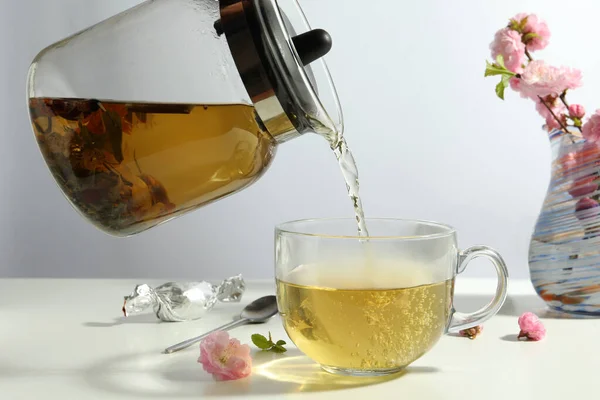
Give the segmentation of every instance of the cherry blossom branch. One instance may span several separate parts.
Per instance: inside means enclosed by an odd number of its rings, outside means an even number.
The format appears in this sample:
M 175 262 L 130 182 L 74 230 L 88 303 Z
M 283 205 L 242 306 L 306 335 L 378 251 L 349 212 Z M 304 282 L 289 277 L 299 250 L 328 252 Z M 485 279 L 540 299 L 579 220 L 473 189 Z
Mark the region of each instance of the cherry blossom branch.
M 544 106 L 551 114 L 565 132 L 565 133 L 569 133 L 568 129 L 564 123 L 559 119 L 549 105 L 545 102 L 541 96 L 538 96 L 539 100 Z M 567 92 L 566 90 L 558 97 L 565 106 L 568 111 L 570 106 L 566 100 L 566 96 Z M 533 57 L 530 54 L 526 47 L 525 50 L 525 54 L 529 62 L 533 61 Z M 582 131 L 582 127 L 574 125 L 581 133 Z
M 504 92 L 509 86 L 523 97 L 533 100 L 536 104 L 536 109 L 546 121 L 546 128 L 550 130 L 559 129 L 566 133 L 575 133 L 575 128 L 585 136 L 590 136 L 590 132 L 596 125 L 591 124 L 589 119 L 582 127 L 582 120 L 585 116 L 585 108 L 578 104 L 569 105 L 566 98 L 567 91 L 581 86 L 581 70 L 564 67 L 555 67 L 532 57 L 533 52 L 545 49 L 549 43 L 550 31 L 545 21 L 534 14 L 521 13 L 510 19 L 508 25 L 496 32 L 494 39 L 490 46 L 492 56 L 494 63 L 486 62 L 485 76 L 501 76 L 501 80 L 496 87 L 496 95 L 504 101 Z M 600 109 L 597 113 L 597 140 L 600 140 Z
M 538 96 L 539 99 L 541 103 L 545 106 L 555 120 L 557 121 L 563 131 L 568 134 L 569 132 L 568 128 L 567 127 L 563 122 L 554 112 L 550 106 L 545 102 L 541 96 Z
M 570 110 L 570 106 L 566 100 L 567 89 L 559 96 L 559 98 L 563 104 L 568 109 L 566 110 Z M 581 133 L 583 132 L 582 127 L 578 125 L 574 125 Z M 571 117 L 573 117 L 572 115 Z

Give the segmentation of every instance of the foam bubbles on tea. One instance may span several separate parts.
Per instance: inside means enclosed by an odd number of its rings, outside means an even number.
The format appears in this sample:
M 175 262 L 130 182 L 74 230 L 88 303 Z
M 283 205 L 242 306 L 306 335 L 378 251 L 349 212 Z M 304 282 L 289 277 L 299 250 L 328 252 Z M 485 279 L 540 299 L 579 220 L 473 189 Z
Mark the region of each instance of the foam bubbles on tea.
M 345 369 L 381 370 L 394 369 L 408 365 L 431 349 L 444 332 L 451 314 L 453 279 L 441 280 L 414 266 L 402 269 L 402 262 L 390 260 L 378 260 L 367 265 L 362 263 L 320 264 L 302 265 L 277 281 L 279 306 L 286 331 L 297 347 L 311 358 L 324 366 Z

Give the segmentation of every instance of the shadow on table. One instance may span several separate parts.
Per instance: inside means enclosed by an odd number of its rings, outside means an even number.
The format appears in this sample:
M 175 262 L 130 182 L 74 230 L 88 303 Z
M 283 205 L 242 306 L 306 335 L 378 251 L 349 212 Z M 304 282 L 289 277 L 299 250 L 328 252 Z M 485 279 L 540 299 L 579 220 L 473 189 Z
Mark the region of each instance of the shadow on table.
M 408 367 L 401 373 L 383 377 L 352 377 L 329 374 L 320 369 L 318 365 L 313 362 L 296 349 L 292 349 L 282 356 L 270 353 L 257 353 L 253 355 L 254 364 L 252 376 L 241 380 L 228 382 L 216 382 L 196 363 L 197 353 L 189 351 L 168 355 L 158 353 L 131 354 L 109 359 L 95 365 L 86 371 L 85 378 L 90 386 L 109 393 L 148 398 L 164 397 L 173 398 L 191 398 L 231 396 L 247 397 L 302 392 L 319 392 L 346 389 L 379 384 L 411 374 L 434 373 L 440 371 L 436 368 L 424 367 Z
M 110 322 L 84 322 L 83 325 L 87 327 L 97 328 L 112 327 L 121 325 L 126 324 L 156 324 L 162 322 L 152 313 L 147 313 L 145 314 L 135 315 L 127 317 L 122 316 L 117 318 Z
M 549 308 L 542 299 L 535 295 L 509 295 L 506 300 L 498 315 L 518 317 L 527 312 L 533 312 L 541 318 L 556 319 L 584 319 L 595 318 L 590 316 L 563 313 Z M 477 295 L 464 295 L 456 294 L 454 301 L 454 305 L 457 310 L 461 312 L 472 312 L 484 307 L 492 298 L 491 294 L 487 296 Z
M 158 318 L 155 313 L 151 311 L 148 311 L 141 314 L 131 315 L 127 317 L 122 316 L 116 317 L 111 320 L 103 321 L 83 322 L 82 325 L 86 327 L 97 328 L 108 328 L 128 324 L 155 324 L 166 323 Z M 213 308 L 213 313 L 231 313 L 232 319 L 239 318 L 239 314 L 242 308 L 241 306 L 233 308 L 229 307 L 225 308 L 218 305 Z M 119 312 L 119 309 L 114 311 Z M 202 318 L 206 319 L 207 317 Z

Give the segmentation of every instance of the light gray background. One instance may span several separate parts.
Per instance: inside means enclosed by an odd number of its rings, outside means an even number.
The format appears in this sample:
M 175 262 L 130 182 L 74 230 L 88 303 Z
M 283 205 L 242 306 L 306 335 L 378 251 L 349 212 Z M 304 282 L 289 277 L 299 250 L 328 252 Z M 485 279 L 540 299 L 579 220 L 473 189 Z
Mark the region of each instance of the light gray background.
M 347 137 L 359 164 L 365 207 L 368 215 L 440 220 L 458 227 L 461 247 L 484 242 L 503 252 L 513 276 L 526 277 L 529 236 L 544 197 L 549 177 L 549 147 L 532 105 L 510 93 L 504 104 L 494 96 L 495 80 L 483 79 L 484 63 L 493 34 L 508 18 L 521 11 L 536 12 L 548 20 L 554 36 L 550 48 L 540 54 L 549 61 L 574 65 L 585 72 L 585 86 L 570 97 L 592 109 L 600 104 L 596 88 L 600 87 L 600 57 L 593 46 L 600 4 L 596 1 L 529 0 L 482 1 L 478 0 L 357 1 L 325 0 L 300 0 L 314 26 L 328 29 L 334 37 L 335 47 L 328 59 L 345 111 Z M 250 189 L 197 212 L 130 239 L 113 239 L 83 222 L 59 192 L 44 165 L 31 133 L 25 103 L 25 84 L 28 65 L 41 48 L 139 2 L 131 0 L 0 0 L 0 189 L 0 276 L 207 278 L 220 278 L 242 272 L 248 277 L 271 277 L 273 273 L 273 225 L 282 221 L 307 217 L 350 216 L 352 212 L 336 162 L 322 138 L 307 136 L 281 146 L 273 166 L 263 179 Z M 477 266 L 474 275 L 487 275 L 492 270 Z

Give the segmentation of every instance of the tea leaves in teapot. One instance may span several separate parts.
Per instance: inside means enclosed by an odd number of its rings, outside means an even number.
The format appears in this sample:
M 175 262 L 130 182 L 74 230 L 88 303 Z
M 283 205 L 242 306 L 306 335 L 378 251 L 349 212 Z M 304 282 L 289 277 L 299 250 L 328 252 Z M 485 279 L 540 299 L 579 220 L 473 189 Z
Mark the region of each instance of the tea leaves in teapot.
M 105 129 L 110 141 L 115 159 L 119 162 L 123 161 L 122 143 L 123 129 L 121 119 L 119 115 L 115 112 L 110 110 L 106 110 L 102 115 L 102 119 L 104 123 Z

